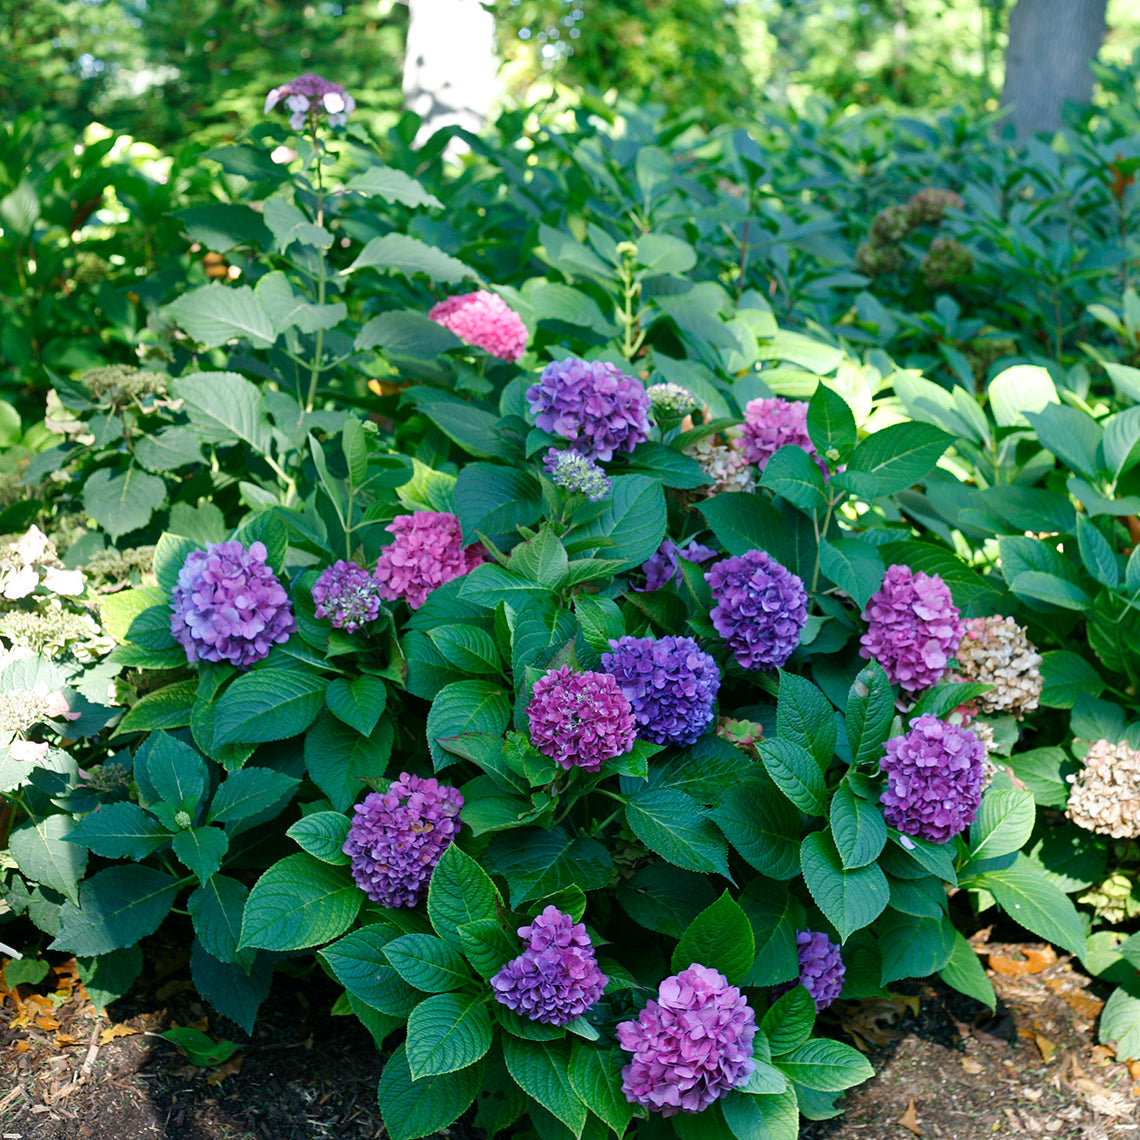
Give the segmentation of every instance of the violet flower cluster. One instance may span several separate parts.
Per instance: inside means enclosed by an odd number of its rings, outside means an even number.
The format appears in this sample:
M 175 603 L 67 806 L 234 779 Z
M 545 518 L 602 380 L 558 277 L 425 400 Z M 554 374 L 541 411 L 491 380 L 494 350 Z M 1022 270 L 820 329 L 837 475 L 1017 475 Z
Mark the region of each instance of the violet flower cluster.
M 869 600 L 862 616 L 869 623 L 867 632 L 861 637 L 861 656 L 874 659 L 884 668 L 890 681 L 911 692 L 925 688 L 937 682 L 945 672 L 949 661 L 962 639 L 964 628 L 949 588 L 937 574 L 914 573 L 908 566 L 895 564 L 888 567 L 880 588 Z
M 566 769 L 578 767 L 590 772 L 598 772 L 604 761 L 624 754 L 632 748 L 635 738 L 635 723 L 631 705 L 611 674 L 595 672 L 574 673 L 566 665 L 558 669 L 551 669 L 534 683 L 527 711 L 532 742 L 539 751 Z
M 507 963 L 490 980 L 495 999 L 515 1012 L 534 1021 L 563 1026 L 581 1016 L 600 1000 L 608 979 L 598 967 L 593 946 L 583 924 L 575 924 L 572 917 L 550 905 L 528 925 L 518 928 L 517 934 L 529 942 L 522 954 Z
M 508 362 L 517 361 L 525 352 L 528 334 L 520 316 L 497 294 L 483 290 L 449 297 L 435 304 L 428 313 L 430 319 L 447 328 L 462 340 Z
M 826 460 L 818 455 L 807 431 L 808 405 L 801 401 L 788 401 L 778 397 L 748 401 L 745 410 L 745 420 L 738 445 L 744 451 L 749 462 L 757 464 L 762 471 L 773 454 L 784 446 L 798 446 L 810 455 L 827 478 L 828 472 Z
M 259 540 L 247 548 L 237 540 L 207 545 L 206 549 L 192 551 L 186 558 L 171 596 L 171 635 L 184 647 L 189 661 L 226 661 L 243 670 L 268 655 L 273 645 L 286 642 L 297 626 L 285 590 L 266 561 L 267 549 Z
M 311 591 L 315 606 L 315 616 L 319 619 L 328 619 L 334 627 L 353 633 L 378 617 L 381 606 L 380 587 L 371 574 L 354 562 L 339 560 L 332 566 L 323 570 Z
M 612 485 L 610 480 L 596 462 L 573 449 L 560 450 L 550 447 L 543 460 L 543 467 L 555 485 L 572 494 L 577 493 L 583 494 L 591 502 L 601 501 L 611 493 Z
M 688 745 L 698 739 L 713 721 L 715 702 L 721 679 L 717 664 L 692 638 L 671 635 L 658 639 L 627 636 L 609 640 L 611 651 L 601 655 L 603 669 L 613 675 L 632 707 L 639 737 L 663 745 Z
M 974 821 L 981 802 L 985 775 L 986 747 L 970 729 L 945 723 L 928 713 L 910 720 L 910 732 L 885 741 L 885 754 L 879 764 L 887 779 L 887 786 L 880 797 L 884 820 L 903 834 L 941 844 L 959 834 Z
M 705 575 L 716 603 L 710 614 L 714 626 L 730 647 L 739 664 L 746 669 L 782 667 L 796 648 L 807 620 L 807 596 L 802 580 L 762 550 L 750 550 L 741 555 L 729 557 L 713 566 Z
M 634 1057 L 622 1070 L 622 1088 L 628 1100 L 670 1117 L 680 1111 L 692 1114 L 703 1111 L 719 1097 L 747 1082 L 755 1069 L 753 1041 L 756 1031 L 755 1015 L 741 991 L 714 969 L 693 963 L 688 969 L 661 982 L 656 1001 L 650 1000 L 636 1021 L 625 1021 L 616 1027 L 620 1046 Z
M 310 119 L 314 126 L 322 114 L 328 114 L 328 126 L 333 127 L 344 125 L 348 115 L 355 111 L 356 101 L 342 86 L 311 72 L 301 75 L 290 81 L 271 90 L 265 100 L 264 113 L 268 114 L 283 98 L 290 113 L 290 127 L 296 131 L 302 130 Z
M 535 416 L 538 428 L 569 440 L 571 447 L 589 458 L 610 461 L 617 452 L 632 452 L 636 445 L 648 438 L 650 401 L 642 381 L 623 374 L 613 363 L 567 358 L 547 365 L 537 383 L 527 389 L 526 398 Z
M 666 538 L 657 551 L 640 567 L 646 576 L 646 584 L 642 592 L 660 589 L 674 581 L 679 583 L 682 579 L 679 558 L 695 564 L 699 564 L 717 556 L 717 552 L 698 543 L 694 538 L 684 547 L 679 547 L 670 539 Z
M 383 549 L 373 573 L 382 597 L 387 600 L 405 599 L 412 610 L 419 609 L 433 589 L 469 572 L 487 559 L 480 544 L 462 545 L 462 526 L 455 515 L 447 512 L 418 511 L 410 515 L 397 516 L 386 529 L 396 536 L 395 541 Z
M 459 813 L 465 800 L 456 788 L 439 784 L 435 778 L 423 778 L 403 772 L 384 793 L 373 792 L 354 808 L 354 816 L 342 851 L 349 856 L 351 873 L 355 882 L 373 901 L 390 908 L 415 907 L 426 889 L 435 866 L 460 829 Z
M 800 973 L 797 979 L 774 988 L 772 994 L 773 1000 L 798 985 L 805 986 L 814 1001 L 817 1012 L 824 1010 L 838 997 L 842 989 L 846 968 L 842 959 L 839 945 L 831 941 L 825 933 L 803 930 L 796 933 L 797 953 Z

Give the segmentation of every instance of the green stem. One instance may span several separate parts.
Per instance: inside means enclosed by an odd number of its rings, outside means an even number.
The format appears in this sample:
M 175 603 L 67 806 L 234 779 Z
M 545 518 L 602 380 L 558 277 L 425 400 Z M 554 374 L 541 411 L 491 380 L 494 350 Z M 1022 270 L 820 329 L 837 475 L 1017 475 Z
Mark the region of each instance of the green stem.
M 319 140 L 317 136 L 315 116 L 310 116 L 310 135 L 315 154 L 317 205 L 316 225 L 323 226 L 324 212 L 322 158 Z M 308 393 L 305 405 L 306 413 L 312 412 L 315 405 L 324 345 L 324 328 L 317 329 Z M 318 252 L 317 292 L 317 305 L 324 306 L 326 299 L 327 275 L 327 265 L 324 253 Z

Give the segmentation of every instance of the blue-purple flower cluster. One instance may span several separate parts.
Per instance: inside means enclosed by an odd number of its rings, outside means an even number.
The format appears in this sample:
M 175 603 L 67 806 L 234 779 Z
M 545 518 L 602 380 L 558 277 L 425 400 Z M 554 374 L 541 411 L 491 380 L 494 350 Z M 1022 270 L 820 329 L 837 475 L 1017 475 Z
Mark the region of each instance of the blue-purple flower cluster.
M 319 619 L 329 619 L 334 628 L 340 628 L 352 633 L 378 617 L 382 602 L 380 587 L 371 574 L 354 562 L 339 560 L 333 566 L 323 570 L 311 590 L 315 606 L 315 616 Z
M 680 558 L 697 565 L 717 556 L 717 552 L 698 543 L 694 538 L 684 547 L 679 547 L 670 539 L 666 538 L 657 551 L 640 567 L 646 576 L 645 592 L 660 589 L 674 581 L 681 582 Z
M 838 997 L 842 989 L 846 968 L 842 959 L 839 945 L 831 941 L 825 933 L 803 930 L 796 933 L 797 953 L 800 970 L 799 978 L 774 988 L 772 995 L 774 999 L 798 985 L 804 986 L 813 998 L 817 1012 L 824 1010 Z

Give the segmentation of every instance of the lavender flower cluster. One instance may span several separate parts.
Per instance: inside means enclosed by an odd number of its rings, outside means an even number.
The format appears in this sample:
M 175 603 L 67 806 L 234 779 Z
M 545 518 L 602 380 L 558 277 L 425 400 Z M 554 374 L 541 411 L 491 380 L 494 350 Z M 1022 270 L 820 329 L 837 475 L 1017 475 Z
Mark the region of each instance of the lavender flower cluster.
M 818 455 L 807 431 L 808 405 L 801 401 L 788 401 L 778 397 L 748 401 L 745 410 L 745 421 L 739 443 L 749 462 L 757 464 L 761 472 L 773 454 L 784 446 L 798 446 L 811 456 L 827 478 L 828 472 L 826 460 Z
M 356 106 L 355 99 L 341 86 L 312 72 L 303 74 L 271 90 L 265 100 L 264 113 L 268 114 L 282 99 L 290 112 L 290 127 L 296 131 L 301 131 L 309 120 L 314 126 L 321 115 L 328 114 L 328 126 L 334 127 L 343 125 Z
M 632 706 L 610 673 L 591 672 L 575 673 L 564 665 L 559 669 L 551 669 L 534 683 L 527 711 L 532 742 L 539 751 L 566 769 L 578 767 L 590 772 L 598 771 L 604 761 L 623 754 L 632 748 L 635 738 L 635 725 Z
M 579 493 L 585 495 L 588 501 L 599 502 L 611 493 L 612 485 L 610 480 L 594 460 L 583 455 L 572 448 L 564 450 L 550 448 L 543 459 L 544 468 L 554 484 L 572 494 Z
M 575 924 L 572 917 L 550 905 L 528 925 L 518 928 L 517 934 L 529 942 L 522 954 L 508 962 L 490 981 L 496 1000 L 531 1020 L 562 1026 L 581 1016 L 600 1000 L 608 979 L 598 967 L 593 946 L 583 924 Z
M 682 578 L 679 558 L 695 564 L 699 564 L 717 556 L 717 552 L 698 543 L 694 538 L 684 547 L 679 547 L 670 539 L 666 538 L 657 551 L 640 567 L 646 576 L 646 584 L 642 592 L 660 589 L 674 581 L 680 582 Z
M 804 986 L 813 999 L 817 1012 L 824 1010 L 838 997 L 842 989 L 846 968 L 842 959 L 839 945 L 831 941 L 825 933 L 803 930 L 796 933 L 797 952 L 800 974 L 794 981 L 776 986 L 772 993 L 773 1000 L 798 985 Z
M 517 361 L 525 352 L 528 335 L 521 318 L 499 295 L 485 290 L 449 297 L 433 306 L 428 314 L 430 319 L 447 328 L 462 340 L 508 362 Z
M 319 619 L 329 619 L 334 628 L 342 628 L 351 634 L 378 617 L 382 600 L 378 583 L 366 570 L 354 562 L 339 560 L 333 566 L 323 570 L 311 591 L 315 606 L 315 616 Z
M 469 572 L 487 559 L 483 549 L 478 543 L 463 547 L 461 525 L 456 515 L 446 512 L 418 511 L 410 515 L 397 516 L 386 529 L 396 536 L 395 541 L 383 549 L 374 572 L 381 596 L 388 600 L 405 599 L 412 610 L 419 609 L 433 589 Z

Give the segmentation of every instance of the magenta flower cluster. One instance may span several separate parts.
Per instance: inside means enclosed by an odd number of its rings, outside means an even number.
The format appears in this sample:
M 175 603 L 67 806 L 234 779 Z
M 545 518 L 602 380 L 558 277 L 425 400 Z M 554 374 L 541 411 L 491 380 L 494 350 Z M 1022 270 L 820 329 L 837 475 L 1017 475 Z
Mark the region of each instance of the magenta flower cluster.
M 354 562 L 339 560 L 331 567 L 323 570 L 311 591 L 315 606 L 315 616 L 319 619 L 328 619 L 334 627 L 352 633 L 378 617 L 381 606 L 380 586 L 366 570 Z
M 397 516 L 386 529 L 396 536 L 395 541 L 383 549 L 373 575 L 385 600 L 405 599 L 412 610 L 420 608 L 432 590 L 455 578 L 466 574 L 486 560 L 485 552 L 478 543 L 463 547 L 461 525 L 456 515 L 446 512 L 418 511 L 410 515 Z
M 699 564 L 717 556 L 717 552 L 692 540 L 684 547 L 679 547 L 671 540 L 666 538 L 657 551 L 640 567 L 646 576 L 646 584 L 643 591 L 659 590 L 673 581 L 680 582 L 682 577 L 679 558 L 695 564 Z
M 887 786 L 880 796 L 885 821 L 903 834 L 941 844 L 965 830 L 975 819 L 982 797 L 985 774 L 985 746 L 969 729 L 945 723 L 928 713 L 910 720 L 910 732 L 887 740 L 880 766 L 887 779 Z
M 440 784 L 433 778 L 423 778 L 403 772 L 384 793 L 373 792 L 354 808 L 354 816 L 342 851 L 349 856 L 352 877 L 369 898 L 386 908 L 415 907 L 427 887 L 434 867 L 460 830 L 459 813 L 465 800 L 455 788 Z
M 800 447 L 812 457 L 826 477 L 828 473 L 826 460 L 818 455 L 807 431 L 808 405 L 801 401 L 788 401 L 778 397 L 748 401 L 745 410 L 745 419 L 738 445 L 744 452 L 749 462 L 757 464 L 762 471 L 773 454 L 786 445 Z
M 567 358 L 547 365 L 537 383 L 528 388 L 526 396 L 539 428 L 569 440 L 571 447 L 589 458 L 610 461 L 617 452 L 632 452 L 636 445 L 648 438 L 650 400 L 642 381 L 623 374 L 613 363 Z
M 691 638 L 671 635 L 658 639 L 650 637 L 638 638 L 629 635 L 609 641 L 611 651 L 601 655 L 602 667 L 614 677 L 632 707 L 639 737 L 664 745 L 688 745 L 698 739 L 713 721 L 715 702 L 721 679 L 716 662 Z
M 716 603 L 710 614 L 714 626 L 730 647 L 739 664 L 746 669 L 782 667 L 796 648 L 807 619 L 807 596 L 802 580 L 762 550 L 750 550 L 741 555 L 729 557 L 713 566 L 705 575 Z
M 601 501 L 611 493 L 612 485 L 610 480 L 596 462 L 573 449 L 561 450 L 550 447 L 543 460 L 543 467 L 555 485 L 572 494 L 577 493 L 583 494 L 591 502 Z
M 527 711 L 532 742 L 539 751 L 566 769 L 578 767 L 590 772 L 598 771 L 604 761 L 628 752 L 635 741 L 635 723 L 631 705 L 611 674 L 595 672 L 574 673 L 566 665 L 558 669 L 551 669 L 534 683 Z
M 237 541 L 209 544 L 205 550 L 193 550 L 186 558 L 171 596 L 171 635 L 184 647 L 189 661 L 228 661 L 241 670 L 266 657 L 274 644 L 284 643 L 297 627 L 285 590 L 266 561 L 266 545 L 256 541 L 247 548 Z
M 694 963 L 686 970 L 662 981 L 656 1001 L 650 1000 L 636 1021 L 621 1022 L 617 1028 L 618 1042 L 634 1059 L 622 1069 L 623 1091 L 630 1102 L 643 1104 L 665 1116 L 701 1112 L 722 1095 L 746 1083 L 754 1071 L 753 1041 L 756 1031 L 755 1014 L 738 987 L 729 985 L 725 976 L 710 968 Z
M 508 362 L 517 361 L 525 352 L 528 334 L 521 318 L 499 295 L 485 290 L 449 297 L 433 306 L 428 314 L 430 319 L 447 328 L 462 340 Z
M 824 1010 L 838 997 L 842 989 L 846 968 L 842 959 L 839 945 L 831 941 L 825 933 L 803 930 L 796 933 L 797 952 L 800 974 L 794 981 L 777 986 L 772 992 L 773 1000 L 798 985 L 804 986 L 813 998 L 817 1012 Z
M 282 99 L 290 113 L 290 126 L 297 131 L 304 129 L 307 120 L 311 118 L 314 124 L 321 115 L 328 114 L 328 125 L 332 127 L 341 126 L 355 109 L 356 103 L 343 87 L 314 73 L 305 73 L 286 83 L 271 90 L 265 100 L 264 113 L 268 114 Z
M 867 632 L 861 637 L 861 656 L 874 659 L 883 667 L 892 683 L 898 683 L 902 689 L 914 692 L 936 683 L 946 670 L 949 660 L 962 639 L 964 628 L 949 588 L 939 576 L 913 572 L 908 566 L 895 564 L 888 567 L 880 588 L 869 600 L 862 616 L 869 623 Z
M 600 1000 L 608 979 L 598 967 L 593 946 L 583 924 L 575 924 L 572 917 L 550 905 L 528 925 L 518 928 L 517 934 L 529 942 L 523 953 L 506 964 L 489 980 L 496 999 L 513 1011 L 531 1020 L 562 1026 L 581 1016 Z

